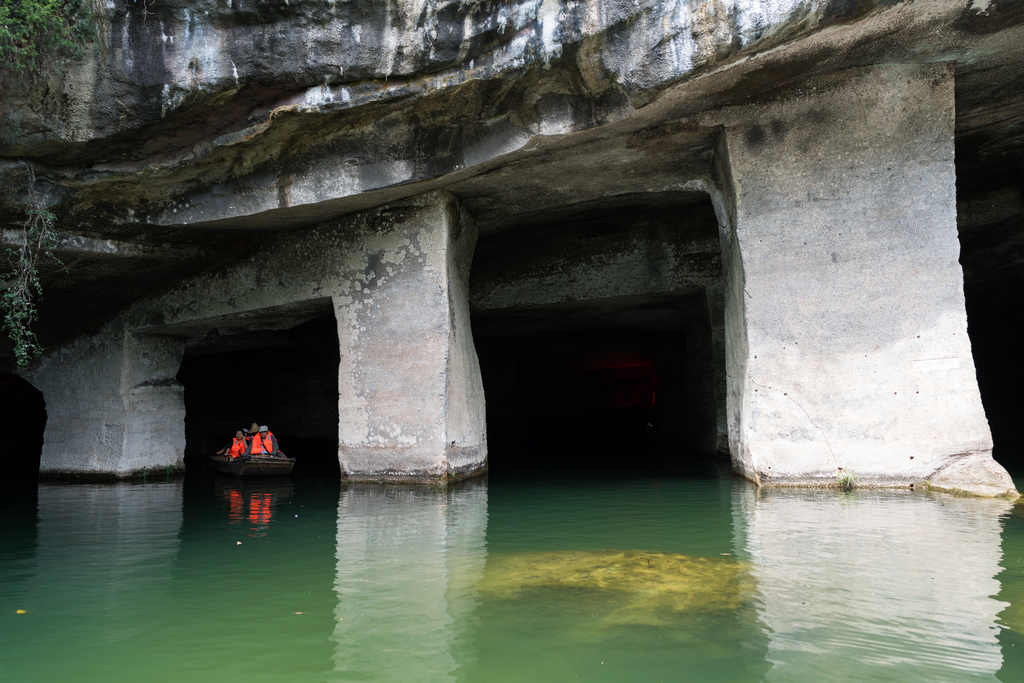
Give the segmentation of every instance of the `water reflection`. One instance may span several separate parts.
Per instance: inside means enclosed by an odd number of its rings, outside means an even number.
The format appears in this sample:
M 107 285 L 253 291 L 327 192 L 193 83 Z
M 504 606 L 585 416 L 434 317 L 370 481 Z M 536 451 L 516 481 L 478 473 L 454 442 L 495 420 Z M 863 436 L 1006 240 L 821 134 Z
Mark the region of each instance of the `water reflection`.
M 811 681 L 962 681 L 1023 680 L 1024 654 L 1024 517 L 1007 514 L 1009 503 L 894 492 L 762 491 L 733 480 L 468 481 L 448 491 L 399 487 L 343 486 L 335 480 L 251 481 L 194 476 L 183 485 L 44 486 L 0 526 L 0 681 L 181 681 L 330 683 L 347 680 L 463 682 L 685 680 L 713 683 Z
M 732 480 L 651 479 L 622 481 L 569 479 L 493 482 L 489 491 L 488 556 L 478 591 L 480 601 L 471 638 L 479 660 L 458 669 L 457 679 L 466 683 L 518 681 L 698 681 L 702 683 L 759 681 L 767 668 L 763 657 L 768 645 L 757 619 L 749 562 L 737 557 L 732 542 Z
M 485 481 L 469 481 L 447 490 L 401 487 L 350 487 L 343 491 L 338 510 L 337 553 L 337 624 L 332 638 L 336 643 L 335 668 L 343 679 L 436 681 L 450 679 L 453 669 L 472 660 L 472 650 L 463 639 L 473 631 L 473 612 L 477 603 L 477 588 L 486 560 L 487 490 Z
M 123 593 L 125 589 L 144 595 L 164 590 L 178 547 L 178 533 L 182 523 L 182 483 L 172 483 L 147 485 L 130 484 L 112 485 L 40 485 L 38 492 L 37 572 L 35 578 L 40 588 L 51 596 L 55 590 L 68 596 L 67 607 L 74 608 L 84 587 L 80 582 L 88 583 L 90 592 L 96 592 L 96 566 L 103 566 L 102 579 L 111 587 L 118 587 L 118 602 L 131 601 L 131 595 Z
M 290 502 L 294 491 L 291 481 L 286 479 L 245 480 L 220 477 L 215 482 L 216 495 L 227 505 L 229 525 L 245 525 L 251 538 L 266 536 L 270 524 L 275 518 L 280 506 Z
M 850 680 L 994 681 L 1002 662 L 996 616 L 1007 604 L 991 597 L 999 592 L 1001 516 L 1011 508 L 1008 502 L 888 491 L 866 491 L 843 495 L 832 491 L 763 491 L 737 486 L 734 496 L 736 545 L 748 553 L 760 592 L 759 616 L 769 637 L 767 681 Z
M 5 612 L 0 649 L 4 655 L 0 673 L 12 680 L 103 679 L 118 663 L 100 660 L 94 652 L 99 645 L 123 644 L 126 650 L 144 643 L 155 622 L 146 605 L 167 599 L 173 565 L 179 547 L 178 533 L 182 523 L 182 485 L 178 483 L 143 485 L 39 485 L 35 554 L 31 569 L 18 577 L 18 586 L 6 585 L 3 593 L 17 596 L 17 607 L 26 613 L 13 618 Z M 61 657 L 39 656 L 53 650 L 55 638 L 59 639 Z

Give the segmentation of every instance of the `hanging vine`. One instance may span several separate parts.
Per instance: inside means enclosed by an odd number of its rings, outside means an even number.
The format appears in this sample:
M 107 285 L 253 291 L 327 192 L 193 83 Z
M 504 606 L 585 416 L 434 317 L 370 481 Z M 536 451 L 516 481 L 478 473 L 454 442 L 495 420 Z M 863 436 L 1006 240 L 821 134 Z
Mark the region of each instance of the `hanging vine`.
M 14 343 L 14 353 L 18 367 L 23 367 L 43 352 L 30 325 L 38 318 L 37 300 L 41 301 L 42 293 L 38 269 L 41 260 L 50 259 L 63 266 L 52 253 L 56 240 L 54 225 L 56 216 L 46 208 L 43 199 L 35 191 L 35 172 L 27 162 L 23 162 L 28 172 L 28 189 L 29 201 L 28 216 L 21 234 L 21 241 L 18 246 L 6 249 L 7 260 L 11 270 L 4 279 L 4 288 L 0 301 L 0 307 L 4 315 L 3 329 Z

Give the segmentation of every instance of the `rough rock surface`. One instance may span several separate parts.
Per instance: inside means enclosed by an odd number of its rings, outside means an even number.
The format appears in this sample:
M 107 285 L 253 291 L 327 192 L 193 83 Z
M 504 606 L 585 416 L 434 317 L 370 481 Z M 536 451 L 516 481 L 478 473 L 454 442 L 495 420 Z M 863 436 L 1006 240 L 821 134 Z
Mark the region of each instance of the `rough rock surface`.
M 155 324 L 187 354 L 216 330 L 245 334 L 295 325 L 332 310 L 319 275 L 258 279 L 250 291 L 238 293 L 225 284 L 257 256 L 276 250 L 303 263 L 287 231 L 335 231 L 340 219 L 439 190 L 450 192 L 476 227 L 482 257 L 465 283 L 472 247 L 455 241 L 444 271 L 461 274 L 444 284 L 456 303 L 433 310 L 464 334 L 471 312 L 495 338 L 523 329 L 557 334 L 587 319 L 641 335 L 670 326 L 686 359 L 676 418 L 696 452 L 729 442 L 735 468 L 756 480 L 795 448 L 823 458 L 818 439 L 838 429 L 851 454 L 877 443 L 909 443 L 929 456 L 913 467 L 855 457 L 867 477 L 895 467 L 894 486 L 930 477 L 944 458 L 991 447 L 971 369 L 976 364 L 986 412 L 998 439 L 1024 441 L 1013 424 L 1013 388 L 1024 373 L 999 361 L 970 363 L 964 335 L 963 283 L 975 350 L 1010 356 L 1008 314 L 1024 302 L 1019 254 L 1024 165 L 1024 17 L 1016 0 L 888 2 L 832 0 L 751 2 L 547 0 L 371 3 L 172 0 L 127 4 L 97 1 L 98 34 L 85 59 L 30 76 L 0 72 L 0 220 L 5 244 L 15 243 L 29 202 L 26 163 L 36 169 L 36 191 L 57 214 L 63 268 L 44 269 L 45 302 L 37 330 L 50 351 L 29 377 L 65 356 L 84 373 L 91 358 L 106 368 L 100 395 L 133 397 L 126 406 L 97 406 L 97 413 L 158 410 L 155 394 L 175 405 L 171 362 L 157 385 L 137 373 L 129 335 Z M 760 157 L 779 183 L 764 188 L 765 206 L 834 201 L 820 226 L 798 211 L 811 260 L 799 263 L 745 214 L 744 186 L 723 194 L 716 169 L 724 151 Z M 798 413 L 789 400 L 749 402 L 758 373 L 735 372 L 770 341 L 763 331 L 789 318 L 797 320 L 809 358 L 778 358 L 771 373 L 813 395 L 808 412 Z M 964 400 L 958 429 L 922 436 L 924 408 L 888 399 L 892 365 L 959 358 L 952 385 L 932 380 L 926 398 L 941 407 Z M 914 205 L 939 217 L 931 234 L 894 200 L 865 210 L 892 183 L 914 183 L 912 150 L 943 164 L 940 203 Z M 827 292 L 818 291 L 806 316 L 832 322 L 833 336 L 814 333 L 784 281 L 806 295 L 833 262 L 861 305 L 826 311 Z M 900 337 L 858 371 L 834 372 L 859 328 Z M 941 310 L 935 329 L 961 336 L 949 356 L 917 357 L 909 350 L 934 301 Z M 899 127 L 872 112 L 927 86 L 929 72 L 936 83 Z M 432 362 L 474 370 L 471 336 L 455 334 L 456 343 Z M 472 399 L 452 411 L 475 449 L 480 443 Z M 705 242 L 710 194 L 723 229 L 717 261 Z M 857 214 L 868 238 L 860 246 L 827 225 Z M 877 74 L 873 100 L 858 100 L 856 85 L 866 72 Z M 169 290 L 181 295 L 164 319 L 152 312 Z M 793 478 L 826 476 L 824 468 L 795 465 Z M 763 285 L 757 298 L 741 304 L 744 281 Z M 112 456 L 100 459 L 114 472 L 137 466 Z M 933 128 L 941 133 L 933 149 L 917 134 Z M 869 283 L 860 272 L 877 266 L 885 277 Z M 620 231 L 616 241 L 600 234 L 601 222 Z M 162 449 L 173 441 L 155 433 L 147 438 Z M 852 118 L 850 127 L 826 119 L 838 113 Z M 849 391 L 829 388 L 840 376 L 849 380 Z M 904 170 L 885 177 L 890 159 Z M 912 278 L 920 260 L 928 277 Z M 643 233 L 657 223 L 671 231 Z
M 1005 498 L 1016 499 L 1018 495 L 1013 480 L 1006 471 L 987 454 L 968 455 L 955 459 L 953 463 L 944 467 L 926 481 L 927 488 L 955 493 L 964 493 L 978 497 Z
M 105 472 L 125 477 L 158 467 L 181 467 L 185 440 L 182 388 L 175 379 L 185 346 L 208 343 L 212 329 L 221 337 L 257 330 L 287 329 L 327 312 L 336 315 L 342 360 L 338 372 L 339 413 L 338 440 L 342 473 L 353 479 L 458 479 L 483 470 L 486 462 L 484 404 L 478 366 L 468 323 L 468 274 L 476 228 L 451 195 L 439 191 L 298 235 L 279 235 L 261 250 L 225 269 L 190 278 L 159 295 L 141 299 L 97 331 L 50 351 L 25 374 L 45 394 L 48 414 L 41 465 L 42 473 Z

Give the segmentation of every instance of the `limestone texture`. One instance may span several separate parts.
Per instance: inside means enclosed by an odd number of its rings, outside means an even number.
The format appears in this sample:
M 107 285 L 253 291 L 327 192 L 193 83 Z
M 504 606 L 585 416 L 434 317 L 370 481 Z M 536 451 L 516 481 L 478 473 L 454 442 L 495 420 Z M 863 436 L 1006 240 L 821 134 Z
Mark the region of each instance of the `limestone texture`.
M 129 475 L 183 464 L 185 394 L 177 376 L 184 357 L 272 346 L 311 321 L 334 318 L 338 335 L 337 426 L 330 384 L 317 377 L 309 421 L 275 410 L 301 434 L 337 442 L 340 468 L 350 478 L 443 482 L 485 471 L 489 420 L 506 446 L 525 442 L 533 358 L 571 348 L 642 350 L 657 367 L 658 389 L 638 414 L 659 447 L 730 458 L 734 471 L 763 485 L 822 485 L 842 467 L 874 486 L 933 485 L 976 495 L 1012 495 L 1012 486 L 993 459 L 1024 445 L 1018 388 L 1024 373 L 1014 342 L 1021 335 L 1024 209 L 1024 18 L 1016 0 L 810 1 L 547 0 L 344 3 L 322 0 L 151 0 L 144 3 L 95 3 L 96 33 L 81 61 L 52 60 L 42 72 L 0 72 L 0 241 L 16 246 L 34 200 L 56 215 L 56 262 L 44 263 L 42 312 L 34 327 L 47 353 L 30 368 L 15 369 L 9 346 L 0 344 L 0 362 L 41 389 L 48 413 L 40 470 Z
M 208 342 L 212 329 L 219 337 L 292 327 L 325 312 L 336 316 L 342 359 L 338 372 L 339 402 L 339 457 L 343 474 L 352 478 L 450 480 L 482 471 L 486 464 L 484 408 L 478 365 L 466 316 L 468 297 L 466 285 L 476 226 L 449 193 L 437 192 L 297 235 L 281 235 L 231 267 L 188 279 L 159 295 L 143 298 L 95 332 L 49 352 L 25 374 L 44 393 L 48 411 L 41 472 L 103 472 L 125 477 L 155 468 L 181 468 L 184 445 L 184 405 L 181 385 L 174 381 L 185 345 Z
M 734 344 L 728 361 L 730 438 L 737 468 L 761 483 L 828 483 L 840 469 L 853 471 L 864 484 L 912 484 L 959 465 L 962 458 L 990 459 L 991 439 L 976 381 L 965 312 L 954 208 L 953 79 L 946 67 L 877 67 L 846 76 L 843 83 L 815 81 L 779 100 L 742 114 L 743 124 L 728 127 L 717 163 L 729 166 L 722 174 L 724 212 L 731 264 L 743 263 L 727 276 L 726 321 L 743 330 L 742 344 Z M 1007 475 L 992 483 L 1000 496 L 1007 491 Z

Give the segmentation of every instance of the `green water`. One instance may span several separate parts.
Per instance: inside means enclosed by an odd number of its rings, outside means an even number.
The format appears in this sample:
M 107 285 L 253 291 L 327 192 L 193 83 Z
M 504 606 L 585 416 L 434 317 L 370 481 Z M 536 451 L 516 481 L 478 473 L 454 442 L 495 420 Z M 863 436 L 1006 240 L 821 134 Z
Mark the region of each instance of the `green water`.
M 477 480 L 443 491 L 396 487 L 344 487 L 328 479 L 300 479 L 283 483 L 252 483 L 191 476 L 183 482 L 106 486 L 41 486 L 6 497 L 0 536 L 0 680 L 16 681 L 736 681 L 1024 681 L 1024 520 L 1009 503 L 895 492 L 760 491 L 734 478 L 593 480 Z

